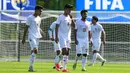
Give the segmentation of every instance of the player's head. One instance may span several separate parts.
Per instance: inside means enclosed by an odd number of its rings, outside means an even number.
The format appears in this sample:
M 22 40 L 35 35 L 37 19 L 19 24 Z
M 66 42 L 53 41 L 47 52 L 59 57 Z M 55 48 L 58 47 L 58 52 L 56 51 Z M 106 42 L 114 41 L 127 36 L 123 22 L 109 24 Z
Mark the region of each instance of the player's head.
M 70 4 L 66 4 L 64 7 L 64 13 L 66 14 L 70 14 L 73 7 L 74 6 Z
M 98 22 L 98 17 L 94 16 L 92 18 L 92 23 L 95 24 Z
M 36 13 L 39 17 L 40 16 L 43 8 L 40 6 L 36 6 L 35 9 L 35 15 Z
M 82 17 L 82 18 L 86 19 L 88 14 L 88 10 L 82 10 L 80 13 Z

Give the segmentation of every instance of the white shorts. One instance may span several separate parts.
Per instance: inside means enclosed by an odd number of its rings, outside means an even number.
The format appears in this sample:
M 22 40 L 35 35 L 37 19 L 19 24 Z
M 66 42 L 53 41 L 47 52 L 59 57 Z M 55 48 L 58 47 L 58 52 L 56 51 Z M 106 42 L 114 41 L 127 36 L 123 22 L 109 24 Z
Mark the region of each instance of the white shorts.
M 59 43 L 61 48 L 71 48 L 70 43 L 72 42 L 70 40 L 62 39 L 64 38 L 59 38 Z
M 61 52 L 60 44 L 55 42 L 55 41 L 52 42 L 54 46 L 54 52 L 57 52 L 55 51 L 60 50 Z
M 89 42 L 85 41 L 80 41 L 82 40 L 78 41 L 78 45 L 76 45 L 76 54 L 85 54 L 89 55 Z
M 100 51 L 101 41 L 96 40 L 94 41 L 93 42 L 92 51 L 97 50 L 95 51 Z
M 37 38 L 29 38 L 29 43 L 32 51 L 34 48 L 38 49 L 39 41 L 39 39 Z

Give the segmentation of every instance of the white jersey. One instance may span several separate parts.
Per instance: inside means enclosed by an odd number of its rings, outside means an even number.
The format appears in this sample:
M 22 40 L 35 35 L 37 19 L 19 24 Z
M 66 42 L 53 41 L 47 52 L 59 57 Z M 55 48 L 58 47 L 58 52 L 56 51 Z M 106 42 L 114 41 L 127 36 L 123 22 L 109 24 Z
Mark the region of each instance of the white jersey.
M 101 34 L 103 30 L 104 32 L 104 30 L 101 24 L 97 23 L 96 25 L 92 24 L 91 27 L 92 38 L 93 42 L 94 40 L 98 40 L 101 41 Z
M 29 27 L 28 29 L 29 33 L 28 35 L 29 37 L 30 38 L 41 38 L 42 37 L 40 32 L 41 28 L 40 30 L 41 18 L 38 16 L 36 17 L 32 15 L 28 16 L 26 23 L 26 25 L 30 26 Z
M 71 36 L 71 22 L 72 24 L 71 19 L 69 15 L 67 16 L 66 16 L 63 14 L 61 14 L 57 19 L 56 23 L 59 25 L 58 32 L 59 39 L 60 38 L 64 38 L 66 40 L 70 40 Z
M 49 36 L 51 39 L 53 37 L 55 40 L 55 33 L 56 23 L 57 25 L 56 21 L 54 22 L 53 22 L 50 26 L 48 30 Z
M 77 36 L 76 34 L 77 38 L 77 41 L 79 39 L 83 39 L 84 41 L 84 39 L 88 40 L 88 31 L 92 30 L 91 29 L 90 24 L 90 22 L 86 21 L 85 22 L 81 20 L 77 20 L 76 22 L 76 26 L 75 29 L 77 29 Z

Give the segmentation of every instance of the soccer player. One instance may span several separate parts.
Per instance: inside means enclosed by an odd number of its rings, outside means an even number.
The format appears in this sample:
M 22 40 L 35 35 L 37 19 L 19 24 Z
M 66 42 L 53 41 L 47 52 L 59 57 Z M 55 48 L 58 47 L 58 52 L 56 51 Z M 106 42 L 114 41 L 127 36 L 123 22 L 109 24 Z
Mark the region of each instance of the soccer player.
M 60 43 L 60 47 L 62 48 L 63 61 L 63 65 L 62 72 L 68 72 L 68 70 L 66 68 L 68 61 L 69 52 L 70 48 L 71 36 L 71 26 L 74 27 L 75 27 L 75 24 L 72 18 L 72 15 L 70 14 L 73 6 L 69 4 L 66 4 L 64 7 L 64 13 L 60 15 L 57 19 L 56 24 L 57 22 L 56 27 L 56 38 L 55 36 L 56 39 L 55 40 L 57 44 L 59 42 Z M 56 68 L 60 69 L 57 67 L 59 67 L 57 63 L 56 67 L 57 66 Z
M 43 37 L 41 36 L 45 36 L 44 32 L 40 29 L 41 20 L 40 16 L 43 8 L 41 6 L 37 6 L 36 5 L 34 14 L 31 15 L 27 17 L 26 24 L 26 28 L 25 26 L 23 37 L 22 42 L 24 45 L 26 38 L 25 40 L 26 36 L 26 35 L 28 31 L 28 38 L 31 49 L 30 62 L 30 66 L 28 71 L 30 72 L 34 72 L 33 65 L 34 67 L 34 63 L 36 56 L 36 55 L 38 52 L 39 39 Z
M 90 32 L 90 22 L 89 22 L 86 20 L 88 12 L 87 10 L 82 10 L 81 13 L 82 18 L 81 19 L 76 21 L 75 32 L 75 37 L 76 51 L 76 57 L 74 65 L 73 66 L 74 71 L 76 68 L 77 62 L 79 57 L 82 56 L 82 71 L 87 71 L 85 68 L 87 60 L 87 56 L 89 51 L 88 52 L 89 48 L 89 41 L 91 37 Z
M 98 18 L 95 16 L 93 16 L 92 19 L 91 31 L 92 37 L 92 46 L 93 44 L 92 48 L 93 54 L 92 63 L 88 65 L 90 66 L 93 66 L 96 59 L 98 56 L 100 58 L 102 62 L 101 66 L 103 66 L 106 60 L 99 54 L 101 42 L 101 33 L 103 33 L 103 42 L 104 46 L 105 44 L 106 35 L 104 30 L 101 24 L 98 23 Z
M 61 54 L 61 50 L 59 42 L 57 44 L 55 41 L 55 32 L 56 24 L 57 24 L 55 20 L 50 26 L 48 30 L 49 36 L 53 43 L 55 52 L 56 52 L 55 63 L 56 64 L 54 65 L 59 64 L 62 58 L 60 57 L 62 57 Z M 60 70 L 62 68 L 61 64 L 60 66 Z M 55 70 L 55 66 L 53 67 Z M 56 69 L 58 69 L 57 67 Z

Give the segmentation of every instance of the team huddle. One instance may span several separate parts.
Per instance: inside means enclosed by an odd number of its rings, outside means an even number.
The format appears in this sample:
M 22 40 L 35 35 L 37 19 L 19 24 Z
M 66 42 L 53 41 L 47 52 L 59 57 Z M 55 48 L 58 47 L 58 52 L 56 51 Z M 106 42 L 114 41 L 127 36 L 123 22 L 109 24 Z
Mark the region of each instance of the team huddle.
M 56 53 L 55 60 L 55 64 L 54 68 L 58 71 L 60 71 L 61 68 L 62 70 L 62 72 L 68 72 L 67 67 L 66 69 L 67 65 L 69 56 L 69 52 L 71 48 L 71 28 L 73 28 L 75 29 L 74 32 L 76 50 L 76 54 L 75 61 L 73 65 L 73 69 L 75 70 L 80 56 L 82 57 L 82 71 L 87 71 L 85 67 L 86 67 L 87 59 L 87 57 L 89 53 L 89 44 L 93 45 L 92 46 L 93 57 L 92 58 L 91 64 L 87 65 L 89 66 L 93 66 L 96 59 L 98 56 L 101 60 L 101 66 L 103 66 L 106 61 L 99 53 L 100 49 L 101 41 L 101 33 L 103 33 L 103 44 L 105 44 L 106 35 L 104 30 L 101 24 L 98 23 L 98 18 L 95 16 L 92 17 L 92 21 L 90 22 L 86 20 L 88 13 L 88 11 L 87 10 L 83 10 L 80 12 L 81 16 L 81 19 L 76 20 L 76 23 L 73 19 L 72 14 L 71 16 L 71 11 L 73 7 L 72 5 L 68 4 L 67 3 L 64 7 L 64 13 L 59 16 L 56 21 L 53 22 L 50 26 L 48 30 L 49 36 L 52 41 L 54 45 L 54 49 Z M 24 45 L 25 41 L 25 37 L 28 30 L 29 31 L 28 36 L 29 42 L 31 47 L 30 64 L 29 68 L 29 72 L 34 72 L 33 66 L 36 56 L 36 55 L 38 52 L 38 43 L 39 38 L 40 38 L 45 35 L 43 31 L 40 29 L 41 19 L 39 16 L 40 16 L 42 11 L 42 7 L 38 6 L 36 6 L 35 9 L 35 13 L 27 18 L 27 23 L 25 29 L 23 38 L 22 42 Z M 61 61 L 63 61 L 63 65 L 61 65 Z

